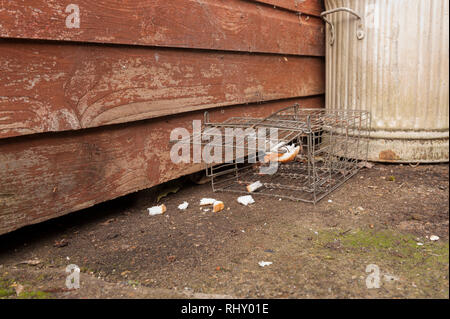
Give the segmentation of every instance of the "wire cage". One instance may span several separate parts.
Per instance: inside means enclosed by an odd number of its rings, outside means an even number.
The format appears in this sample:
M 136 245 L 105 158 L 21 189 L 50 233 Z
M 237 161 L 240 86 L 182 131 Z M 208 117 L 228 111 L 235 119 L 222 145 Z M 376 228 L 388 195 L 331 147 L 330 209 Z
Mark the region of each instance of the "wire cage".
M 211 180 L 213 191 L 225 191 L 256 195 L 265 195 L 305 202 L 316 203 L 357 173 L 367 159 L 370 127 L 370 115 L 368 111 L 340 109 L 307 109 L 295 104 L 272 114 L 268 118 L 233 117 L 221 123 L 210 122 L 207 111 L 201 132 L 194 133 L 185 143 L 202 144 L 203 154 L 208 154 L 220 152 L 221 161 L 206 162 L 206 171 Z

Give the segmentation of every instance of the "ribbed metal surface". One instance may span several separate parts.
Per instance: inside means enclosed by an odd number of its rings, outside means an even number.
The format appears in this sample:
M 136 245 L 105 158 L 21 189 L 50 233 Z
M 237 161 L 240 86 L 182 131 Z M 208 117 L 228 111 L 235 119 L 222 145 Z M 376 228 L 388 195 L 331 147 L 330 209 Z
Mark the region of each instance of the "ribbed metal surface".
M 369 110 L 372 116 L 372 128 L 369 159 L 378 161 L 425 162 L 448 161 L 449 111 L 449 5 L 447 0 L 325 0 L 326 10 L 344 7 L 352 9 L 362 16 L 365 30 L 365 37 L 359 41 L 356 36 L 357 24 L 355 17 L 346 12 L 338 12 L 326 16 L 335 26 L 336 35 L 334 45 L 326 44 L 326 108 L 349 108 Z M 327 38 L 330 38 L 330 29 L 327 25 Z

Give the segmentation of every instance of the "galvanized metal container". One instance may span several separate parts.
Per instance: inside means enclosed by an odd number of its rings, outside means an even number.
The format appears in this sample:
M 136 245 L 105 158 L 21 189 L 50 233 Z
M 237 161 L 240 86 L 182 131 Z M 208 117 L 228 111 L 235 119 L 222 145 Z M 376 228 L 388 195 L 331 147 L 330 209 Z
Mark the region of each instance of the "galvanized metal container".
M 449 5 L 447 0 L 325 0 L 326 11 L 322 15 L 327 23 L 326 66 L 326 108 L 343 108 L 362 109 L 370 111 L 372 116 L 369 152 L 369 159 L 375 161 L 406 162 L 443 162 L 449 160 Z M 338 8 L 346 8 L 350 10 L 334 10 Z

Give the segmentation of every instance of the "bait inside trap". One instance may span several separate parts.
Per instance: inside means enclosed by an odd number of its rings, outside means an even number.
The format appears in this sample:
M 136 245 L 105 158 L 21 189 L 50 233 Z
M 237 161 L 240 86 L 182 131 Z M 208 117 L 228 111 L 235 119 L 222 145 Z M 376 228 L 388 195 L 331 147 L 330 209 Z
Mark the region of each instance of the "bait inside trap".
M 221 154 L 225 154 L 221 163 L 207 163 L 206 168 L 207 175 L 211 177 L 213 191 L 223 191 L 280 197 L 300 201 L 315 203 L 334 190 L 355 174 L 367 160 L 370 125 L 370 115 L 368 111 L 337 109 L 305 109 L 296 104 L 272 114 L 266 118 L 234 117 L 220 123 L 210 122 L 207 111 L 201 133 L 193 134 L 188 141 L 192 145 L 201 145 L 203 154 L 219 150 Z

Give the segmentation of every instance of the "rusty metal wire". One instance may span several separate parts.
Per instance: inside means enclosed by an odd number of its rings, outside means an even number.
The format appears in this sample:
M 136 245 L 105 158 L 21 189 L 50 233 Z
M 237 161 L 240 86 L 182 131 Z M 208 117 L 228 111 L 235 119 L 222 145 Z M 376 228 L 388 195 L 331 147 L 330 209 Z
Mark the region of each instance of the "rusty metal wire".
M 300 108 L 297 104 L 281 110 L 264 119 L 244 117 L 233 117 L 221 123 L 211 123 L 206 113 L 202 132 L 196 134 L 207 135 L 213 138 L 204 140 L 199 136 L 191 136 L 187 143 L 199 143 L 203 146 L 227 148 L 232 148 L 236 155 L 242 149 L 240 157 L 235 155 L 232 161 L 219 163 L 207 164 L 207 173 L 211 178 L 213 191 L 226 191 L 240 193 L 247 193 L 246 186 L 257 181 L 261 182 L 263 186 L 251 195 L 263 195 L 300 201 L 316 203 L 357 173 L 361 166 L 359 161 L 367 161 L 370 126 L 370 115 L 368 111 L 337 109 L 310 109 Z M 263 155 L 271 151 L 275 145 L 286 145 L 288 144 L 300 145 L 300 151 L 293 161 L 286 163 L 278 163 L 278 168 L 275 174 L 261 174 L 261 167 L 271 164 L 262 162 Z M 265 145 L 256 144 L 257 134 L 249 134 L 247 138 L 238 140 L 232 136 L 227 138 L 227 128 L 255 129 L 266 128 L 266 130 L 277 129 L 278 135 L 275 139 L 268 133 L 264 135 Z M 283 152 L 281 147 L 278 152 Z

